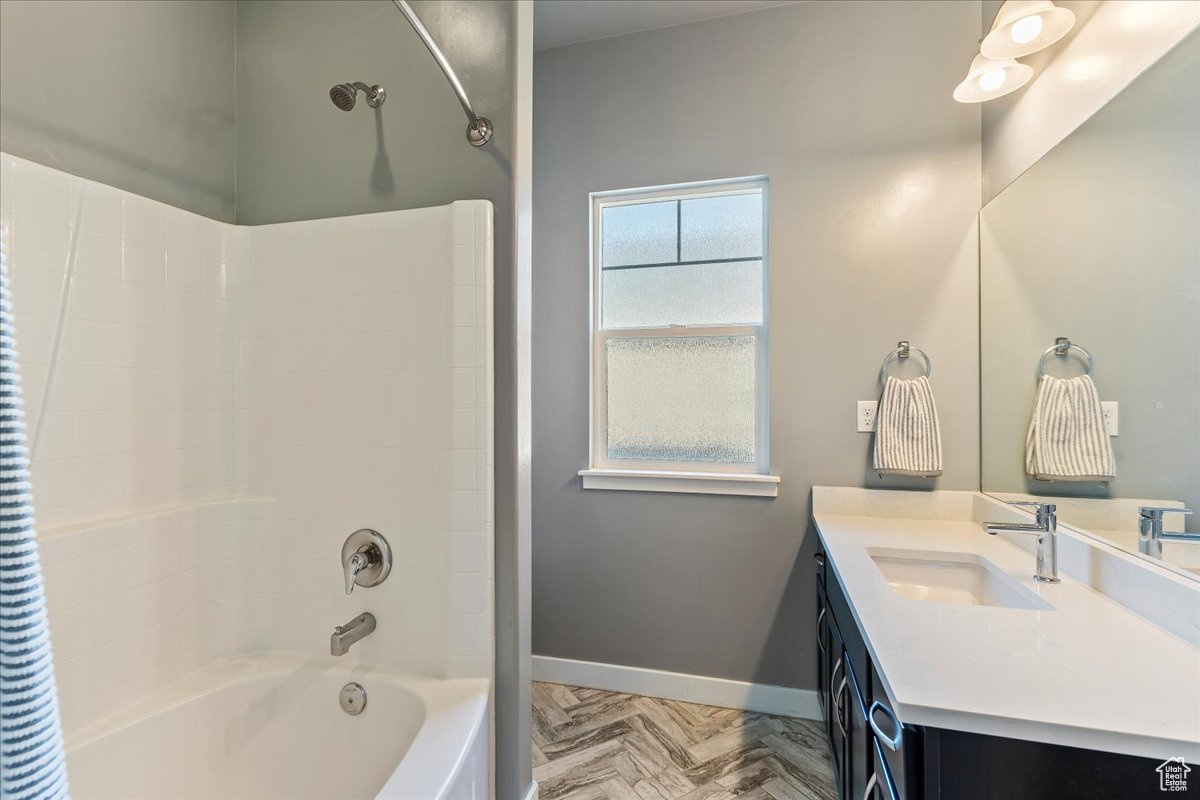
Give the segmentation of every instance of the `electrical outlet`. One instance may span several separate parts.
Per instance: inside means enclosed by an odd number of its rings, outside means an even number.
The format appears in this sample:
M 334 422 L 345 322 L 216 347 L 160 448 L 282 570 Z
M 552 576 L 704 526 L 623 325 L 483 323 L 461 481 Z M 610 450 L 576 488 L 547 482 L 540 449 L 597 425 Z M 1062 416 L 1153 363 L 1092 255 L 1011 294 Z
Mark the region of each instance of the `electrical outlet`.
M 874 432 L 876 429 L 876 418 L 878 401 L 857 401 L 857 432 Z
M 1101 406 L 1105 424 L 1108 435 L 1113 437 L 1118 436 L 1119 432 L 1118 401 L 1102 401 Z

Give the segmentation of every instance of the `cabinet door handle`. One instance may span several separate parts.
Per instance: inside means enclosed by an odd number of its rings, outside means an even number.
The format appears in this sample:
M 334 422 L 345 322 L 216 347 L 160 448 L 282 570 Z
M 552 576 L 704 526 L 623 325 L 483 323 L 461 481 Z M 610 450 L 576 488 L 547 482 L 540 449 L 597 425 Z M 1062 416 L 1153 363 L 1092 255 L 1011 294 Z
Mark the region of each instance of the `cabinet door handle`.
M 878 783 L 878 775 L 873 772 L 866 786 L 863 796 L 863 800 L 870 800 L 874 795 L 875 789 Z
M 870 726 L 881 744 L 894 752 L 899 750 L 902 740 L 903 728 L 894 712 L 888 707 L 875 700 L 871 705 L 867 715 Z M 894 732 L 890 737 L 881 730 L 875 719 L 875 715 L 878 710 L 890 718 L 893 725 Z
M 818 649 L 821 653 L 825 653 L 826 649 L 823 643 L 823 638 L 821 634 L 821 626 L 827 611 L 827 608 L 822 608 L 817 620 L 816 629 Z
M 814 554 L 814 559 L 819 567 L 824 567 L 826 562 L 825 561 L 825 555 L 819 552 Z

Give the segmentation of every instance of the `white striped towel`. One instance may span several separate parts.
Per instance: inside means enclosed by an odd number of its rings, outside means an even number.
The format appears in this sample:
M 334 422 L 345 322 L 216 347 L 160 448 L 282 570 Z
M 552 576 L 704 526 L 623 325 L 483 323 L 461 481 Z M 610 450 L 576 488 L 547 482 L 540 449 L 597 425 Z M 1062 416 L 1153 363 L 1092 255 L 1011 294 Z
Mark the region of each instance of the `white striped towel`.
M 60 800 L 69 798 L 46 608 L 32 513 L 20 380 L 18 373 L 3 240 L 0 236 L 0 800 Z
M 881 475 L 902 475 L 928 477 L 940 476 L 943 472 L 942 447 L 939 418 L 930 382 L 925 375 L 914 379 L 898 379 L 888 375 L 878 407 L 874 454 L 874 468 Z
M 1105 424 L 1096 386 L 1089 375 L 1064 379 L 1044 375 L 1040 381 L 1026 442 L 1026 473 L 1039 481 L 1108 481 L 1115 477 L 1115 458 Z

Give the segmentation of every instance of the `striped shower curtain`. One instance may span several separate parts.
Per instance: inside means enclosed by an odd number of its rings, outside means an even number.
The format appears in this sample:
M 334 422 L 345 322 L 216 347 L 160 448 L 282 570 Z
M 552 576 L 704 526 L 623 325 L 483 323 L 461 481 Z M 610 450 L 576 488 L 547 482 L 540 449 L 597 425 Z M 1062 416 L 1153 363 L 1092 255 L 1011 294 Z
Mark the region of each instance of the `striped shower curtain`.
M 69 797 L 46 610 L 33 521 L 22 400 L 8 285 L 8 264 L 0 236 L 0 800 L 50 800 Z

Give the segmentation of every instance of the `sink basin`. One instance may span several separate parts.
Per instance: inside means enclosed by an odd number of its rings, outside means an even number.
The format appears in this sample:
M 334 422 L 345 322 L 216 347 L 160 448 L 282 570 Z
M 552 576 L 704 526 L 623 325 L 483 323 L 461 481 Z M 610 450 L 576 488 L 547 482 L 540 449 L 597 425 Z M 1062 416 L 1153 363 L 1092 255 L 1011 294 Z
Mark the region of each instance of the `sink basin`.
M 968 553 L 879 548 L 868 548 L 868 553 L 894 593 L 908 599 L 967 605 L 1002 607 L 1033 610 L 1053 610 L 1053 606 L 981 556 Z

